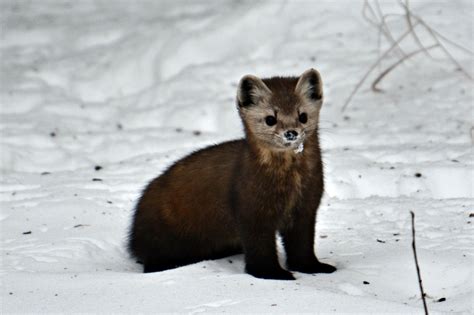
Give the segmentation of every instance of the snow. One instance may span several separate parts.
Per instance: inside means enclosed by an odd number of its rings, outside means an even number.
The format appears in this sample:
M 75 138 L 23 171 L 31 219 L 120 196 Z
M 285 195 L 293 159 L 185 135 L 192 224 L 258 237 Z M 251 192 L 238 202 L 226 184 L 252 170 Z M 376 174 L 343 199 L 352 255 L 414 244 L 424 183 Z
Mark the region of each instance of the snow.
M 381 83 L 384 93 L 372 93 L 366 82 L 343 114 L 340 109 L 359 79 L 378 57 L 376 30 L 361 17 L 362 1 L 314 2 L 249 1 L 200 2 L 167 1 L 0 1 L 1 39 L 0 129 L 1 151 L 0 215 L 1 229 L 1 313 L 193 313 L 216 312 L 241 313 L 423 313 L 411 247 L 410 210 L 416 213 L 418 255 L 429 308 L 432 313 L 473 313 L 473 210 L 474 153 L 472 147 L 473 98 L 472 84 L 443 54 L 434 52 L 434 60 L 421 54 L 389 74 Z M 338 266 L 337 273 L 321 275 L 296 274 L 297 281 L 286 282 L 257 279 L 245 274 L 242 255 L 197 264 L 154 274 L 144 274 L 124 249 L 133 206 L 145 184 L 179 158 L 198 148 L 243 136 L 233 97 L 239 78 L 248 73 L 260 76 L 298 75 L 312 66 L 320 70 L 325 84 L 325 101 L 321 114 L 321 135 L 326 174 L 326 191 L 318 216 L 316 249 L 321 260 Z M 473 2 L 465 0 L 456 2 L 412 1 L 413 10 L 441 33 L 472 50 Z M 473 73 L 472 57 L 449 46 L 451 52 L 468 72 Z M 403 20 L 391 19 L 393 29 L 404 27 Z M 383 2 L 383 10 L 397 10 L 397 5 Z

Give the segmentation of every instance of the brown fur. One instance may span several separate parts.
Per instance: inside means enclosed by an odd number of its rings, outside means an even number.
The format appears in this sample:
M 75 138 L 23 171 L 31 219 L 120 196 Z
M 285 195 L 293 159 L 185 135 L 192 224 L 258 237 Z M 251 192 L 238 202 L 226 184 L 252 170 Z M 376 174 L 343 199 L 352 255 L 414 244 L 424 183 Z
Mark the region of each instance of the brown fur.
M 257 277 L 276 279 L 294 279 L 292 275 L 278 264 L 274 234 L 281 233 L 287 255 L 287 263 L 290 270 L 305 272 L 332 272 L 336 268 L 319 262 L 314 254 L 314 239 L 316 214 L 323 191 L 323 173 L 318 134 L 319 111 L 322 104 L 322 83 L 318 71 L 311 69 L 298 78 L 284 78 L 278 77 L 261 80 L 253 76 L 245 76 L 240 82 L 237 95 L 238 110 L 244 125 L 246 138 L 209 147 L 194 153 L 177 162 L 149 184 L 138 202 L 131 231 L 129 247 L 133 255 L 145 264 L 145 272 L 164 270 L 203 260 L 223 257 L 244 251 L 247 272 Z M 266 116 L 276 116 L 276 123 L 272 126 L 266 125 Z M 301 113 L 307 114 L 307 123 L 301 123 Z M 289 138 L 288 130 L 298 135 L 295 140 Z M 299 151 L 303 143 L 303 152 Z

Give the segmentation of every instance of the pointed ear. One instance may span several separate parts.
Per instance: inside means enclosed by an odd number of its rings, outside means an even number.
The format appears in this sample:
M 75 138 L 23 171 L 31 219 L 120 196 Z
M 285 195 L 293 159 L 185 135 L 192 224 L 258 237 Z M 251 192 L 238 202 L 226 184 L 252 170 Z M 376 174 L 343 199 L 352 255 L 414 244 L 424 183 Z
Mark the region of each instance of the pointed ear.
M 258 104 L 262 99 L 271 94 L 271 91 L 260 78 L 252 75 L 245 75 L 240 81 L 238 86 L 237 97 L 237 102 L 239 107 L 246 107 Z
M 304 97 L 311 102 L 318 102 L 322 101 L 323 95 L 322 82 L 321 77 L 318 71 L 314 69 L 309 69 L 302 74 L 299 79 L 296 86 L 295 91 L 298 94 Z

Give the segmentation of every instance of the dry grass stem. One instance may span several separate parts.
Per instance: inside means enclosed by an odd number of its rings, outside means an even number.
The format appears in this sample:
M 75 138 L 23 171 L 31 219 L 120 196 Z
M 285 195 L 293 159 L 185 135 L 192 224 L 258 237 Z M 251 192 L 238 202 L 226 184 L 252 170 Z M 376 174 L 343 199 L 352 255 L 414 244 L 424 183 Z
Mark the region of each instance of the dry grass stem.
M 413 13 L 409 5 L 409 0 L 399 0 L 399 4 L 405 13 L 384 13 L 378 0 L 371 1 L 365 0 L 362 9 L 362 15 L 367 22 L 377 28 L 378 32 L 377 46 L 378 48 L 378 58 L 370 67 L 357 83 L 342 106 L 341 111 L 345 111 L 354 96 L 377 66 L 381 66 L 382 62 L 392 53 L 397 54 L 397 60 L 384 70 L 372 81 L 371 88 L 375 93 L 383 91 L 377 86 L 384 78 L 401 64 L 422 52 L 434 60 L 436 59 L 428 52 L 432 49 L 438 47 L 446 58 L 469 80 L 473 80 L 472 76 L 460 63 L 453 55 L 446 46 L 445 43 L 469 55 L 474 55 L 474 52 L 458 43 L 441 34 L 434 29 L 419 16 Z M 395 18 L 404 19 L 405 23 L 407 29 L 397 39 L 394 35 L 394 32 L 387 22 L 389 18 Z M 415 44 L 418 48 L 408 52 L 402 47 L 405 43 L 406 39 L 409 34 Z M 391 46 L 381 54 L 382 35 Z M 417 26 L 421 26 L 426 32 L 423 37 L 417 31 Z M 431 41 L 430 46 L 423 43 L 427 40 Z

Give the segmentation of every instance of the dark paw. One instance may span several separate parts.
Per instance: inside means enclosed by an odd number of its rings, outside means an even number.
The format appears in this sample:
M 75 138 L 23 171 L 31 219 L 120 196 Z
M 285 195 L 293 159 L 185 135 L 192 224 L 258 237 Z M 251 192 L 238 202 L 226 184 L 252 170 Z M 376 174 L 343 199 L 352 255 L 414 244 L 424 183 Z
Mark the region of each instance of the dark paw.
M 263 279 L 284 280 L 295 280 L 295 279 L 291 272 L 288 271 L 281 268 L 277 269 L 271 270 L 260 268 L 258 268 L 246 267 L 246 272 L 255 277 Z
M 316 263 L 310 264 L 306 264 L 290 265 L 289 268 L 290 270 L 299 272 L 312 274 L 317 273 L 331 273 L 337 270 L 337 268 L 331 265 L 323 263 L 318 262 Z

